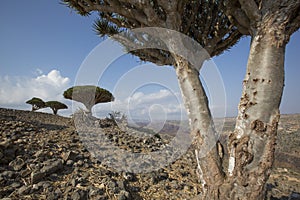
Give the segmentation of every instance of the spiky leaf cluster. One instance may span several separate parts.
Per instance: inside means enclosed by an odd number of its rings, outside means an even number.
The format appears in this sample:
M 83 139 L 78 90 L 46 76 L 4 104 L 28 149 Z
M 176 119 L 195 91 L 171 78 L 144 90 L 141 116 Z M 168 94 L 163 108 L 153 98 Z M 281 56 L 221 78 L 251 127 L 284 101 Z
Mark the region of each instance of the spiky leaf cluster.
M 210 56 L 218 55 L 235 44 L 242 35 L 230 21 L 223 11 L 224 0 L 176 0 L 172 1 L 160 0 L 73 0 L 63 0 L 68 6 L 76 10 L 82 15 L 86 15 L 92 12 L 97 12 L 100 18 L 94 23 L 94 28 L 99 36 L 111 36 L 117 33 L 125 33 L 123 36 L 131 36 L 131 29 L 145 27 L 155 27 L 166 28 L 178 31 L 190 37 L 202 45 L 208 52 Z M 160 65 L 176 65 L 170 52 L 155 48 L 156 49 L 148 49 L 132 50 L 131 53 L 139 57 L 141 60 L 153 62 Z M 127 49 L 128 41 L 135 43 L 144 43 L 136 37 L 132 41 L 132 38 L 128 37 L 126 42 L 119 40 Z

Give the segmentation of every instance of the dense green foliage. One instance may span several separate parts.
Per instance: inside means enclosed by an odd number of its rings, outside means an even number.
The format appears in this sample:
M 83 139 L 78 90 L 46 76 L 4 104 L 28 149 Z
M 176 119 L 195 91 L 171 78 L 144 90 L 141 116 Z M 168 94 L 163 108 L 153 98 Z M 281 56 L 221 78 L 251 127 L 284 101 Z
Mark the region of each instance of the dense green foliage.
M 28 104 L 31 104 L 32 106 L 32 111 L 39 110 L 37 109 L 45 108 L 46 106 L 45 102 L 41 99 L 36 97 L 33 97 L 33 98 L 25 102 Z
M 52 109 L 53 113 L 54 114 L 56 115 L 59 109 L 66 109 L 68 108 L 67 105 L 64 104 L 60 102 L 56 101 L 49 101 L 45 103 L 46 105 L 46 107 L 50 107 Z
M 100 103 L 105 103 L 113 101 L 114 99 L 113 95 L 107 90 L 96 86 L 89 85 L 85 85 L 83 86 L 75 86 L 68 89 L 63 93 L 64 98 L 77 101 L 83 103 L 89 112 L 91 112 L 92 107 L 97 104 Z

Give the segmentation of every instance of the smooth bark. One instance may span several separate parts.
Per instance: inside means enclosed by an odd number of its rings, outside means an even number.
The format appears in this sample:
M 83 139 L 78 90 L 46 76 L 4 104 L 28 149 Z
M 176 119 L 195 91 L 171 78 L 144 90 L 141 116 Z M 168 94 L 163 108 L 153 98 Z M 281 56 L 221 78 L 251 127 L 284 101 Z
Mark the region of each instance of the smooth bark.
M 284 84 L 284 66 L 285 48 L 292 33 L 300 27 L 299 18 L 300 0 L 263 1 L 258 4 L 253 0 L 234 0 L 232 1 L 226 1 L 227 14 L 238 28 L 246 29 L 251 36 L 252 40 L 245 79 L 243 83 L 243 91 L 239 106 L 239 112 L 237 117 L 235 130 L 229 137 L 228 146 L 229 158 L 228 175 L 226 180 L 220 189 L 221 194 L 219 199 L 265 199 L 265 186 L 271 172 L 274 160 L 274 154 L 276 143 L 277 128 L 280 115 L 279 108 L 282 96 Z
M 197 166 L 200 180 L 203 187 L 203 193 L 194 199 L 209 200 L 222 200 L 226 199 L 231 200 L 237 199 L 241 200 L 256 199 L 265 199 L 265 186 L 270 174 L 274 159 L 274 154 L 276 142 L 277 128 L 280 115 L 279 110 L 284 84 L 284 59 L 286 42 L 277 38 L 273 31 L 269 32 L 267 30 L 274 30 L 273 24 L 263 24 L 257 29 L 252 37 L 251 47 L 248 61 L 246 77 L 243 83 L 243 92 L 239 107 L 239 112 L 237 117 L 235 130 L 229 137 L 228 145 L 229 159 L 228 171 L 226 176 L 222 168 L 222 161 L 219 156 L 216 144 L 217 140 L 210 111 L 208 107 L 208 101 L 206 95 L 199 78 L 199 72 L 192 67 L 183 59 L 176 57 L 177 64 L 176 71 L 183 98 L 190 122 L 196 152 Z M 208 153 L 203 156 L 203 152 Z
M 228 181 L 230 186 L 230 191 L 224 191 L 227 195 L 226 199 L 264 199 L 264 188 L 270 174 L 274 159 L 274 154 L 276 141 L 277 127 L 279 119 L 279 107 L 281 100 L 284 84 L 284 67 L 285 43 L 279 46 L 275 44 L 276 39 L 271 33 L 265 30 L 258 30 L 252 40 L 251 48 L 247 68 L 247 73 L 243 85 L 243 93 L 240 101 L 238 117 L 237 116 L 235 131 L 229 137 L 228 151 L 230 154 L 228 171 L 229 177 Z
M 193 144 L 195 148 L 195 154 L 198 166 L 197 166 L 199 178 L 203 188 L 201 196 L 202 199 L 218 199 L 219 193 L 219 186 L 223 183 L 225 175 L 222 168 L 222 163 L 216 145 L 217 139 L 213 121 L 208 104 L 208 99 L 199 78 L 199 72 L 195 68 L 190 66 L 188 62 L 181 58 L 177 57 L 176 60 L 177 64 L 176 68 L 176 72 L 184 103 L 188 114 L 192 137 L 193 137 Z

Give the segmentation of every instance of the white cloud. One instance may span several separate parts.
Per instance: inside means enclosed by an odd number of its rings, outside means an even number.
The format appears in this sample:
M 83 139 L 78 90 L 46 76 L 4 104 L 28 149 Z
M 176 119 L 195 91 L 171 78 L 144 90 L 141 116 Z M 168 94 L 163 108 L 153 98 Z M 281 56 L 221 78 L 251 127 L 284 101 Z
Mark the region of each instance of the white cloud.
M 21 107 L 25 106 L 25 101 L 35 96 L 41 98 L 46 101 L 51 100 L 56 100 L 60 101 L 63 100 L 62 92 L 69 87 L 70 79 L 67 77 L 63 77 L 58 70 L 52 70 L 47 74 L 43 74 L 33 78 L 30 77 L 0 76 L 0 83 L 1 81 L 0 90 L 0 107 Z
M 151 93 L 137 92 L 130 96 L 125 99 L 119 99 L 117 95 L 114 102 L 107 104 L 99 104 L 95 106 L 94 111 L 100 116 L 107 115 L 108 112 L 113 111 L 120 111 L 124 113 L 128 116 L 133 119 L 169 119 L 180 118 L 181 115 L 186 116 L 185 110 L 181 98 L 180 93 L 172 93 L 171 91 L 163 89 L 156 92 Z

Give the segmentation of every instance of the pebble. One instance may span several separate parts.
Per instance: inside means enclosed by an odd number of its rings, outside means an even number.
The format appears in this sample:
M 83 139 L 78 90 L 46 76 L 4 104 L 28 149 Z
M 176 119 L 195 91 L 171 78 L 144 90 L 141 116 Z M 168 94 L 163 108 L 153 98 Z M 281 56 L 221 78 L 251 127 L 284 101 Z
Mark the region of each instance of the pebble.
M 66 165 L 68 166 L 72 166 L 74 163 L 74 161 L 72 160 L 67 160 Z
M 13 167 L 14 170 L 17 171 L 21 170 L 25 164 L 24 160 L 21 158 L 16 158 L 16 159 L 10 162 L 9 165 L 9 166 Z
M 10 187 L 15 188 L 19 188 L 21 185 L 21 183 L 17 182 L 15 182 L 11 184 Z
M 121 191 L 120 192 L 118 199 L 119 200 L 128 200 L 130 195 L 128 194 L 130 193 L 124 190 L 123 190 Z
M 21 195 L 25 195 L 29 193 L 31 189 L 31 186 L 24 186 L 26 185 L 22 186 L 22 187 L 18 189 L 18 194 Z

